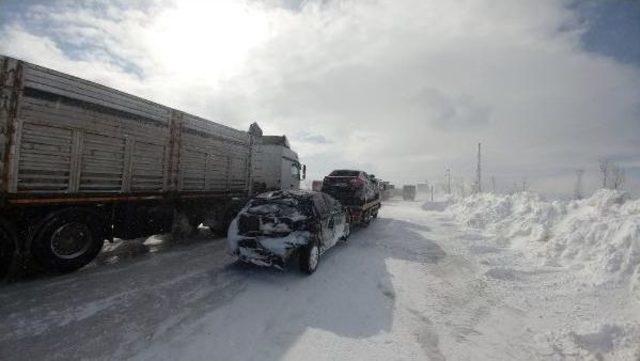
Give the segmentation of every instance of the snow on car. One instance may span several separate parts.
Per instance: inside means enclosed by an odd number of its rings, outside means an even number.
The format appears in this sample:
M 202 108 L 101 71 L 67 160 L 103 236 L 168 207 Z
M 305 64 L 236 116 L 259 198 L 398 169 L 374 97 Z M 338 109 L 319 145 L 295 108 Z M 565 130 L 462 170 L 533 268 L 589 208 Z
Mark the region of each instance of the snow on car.
M 340 240 L 346 240 L 350 232 L 345 211 L 341 204 L 330 196 L 321 192 L 297 190 L 288 190 L 263 193 L 250 200 L 230 225 L 227 239 L 230 253 L 243 261 L 262 266 L 273 266 L 282 269 L 292 257 L 298 257 L 301 271 L 312 274 L 317 268 L 319 257 Z

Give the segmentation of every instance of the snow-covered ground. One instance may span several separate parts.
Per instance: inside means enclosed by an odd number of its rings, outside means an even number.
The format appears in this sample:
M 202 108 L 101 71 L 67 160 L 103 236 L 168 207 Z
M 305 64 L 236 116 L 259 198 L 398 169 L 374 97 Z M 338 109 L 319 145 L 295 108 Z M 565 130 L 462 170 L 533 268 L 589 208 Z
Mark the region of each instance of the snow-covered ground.
M 543 213 L 555 213 L 539 199 L 521 202 L 516 199 L 463 200 L 452 205 L 394 201 L 384 205 L 378 220 L 326 254 L 316 273 L 308 277 L 293 269 L 284 272 L 234 263 L 226 254 L 224 239 L 210 240 L 206 234 L 182 244 L 170 245 L 158 238 L 109 246 L 95 265 L 63 277 L 38 279 L 0 288 L 0 360 L 60 359 L 221 360 L 636 360 L 640 358 L 640 301 L 633 286 L 632 257 L 622 257 L 619 266 L 600 272 L 597 265 L 609 265 L 609 252 L 602 255 L 593 247 L 583 253 L 571 251 L 574 246 L 556 247 L 573 235 L 592 235 L 589 220 L 602 220 L 599 206 L 568 206 L 547 224 L 526 215 L 538 201 Z M 613 202 L 605 216 L 612 218 L 607 235 L 619 247 L 638 241 L 631 239 L 625 244 L 623 231 L 630 228 L 639 209 Z M 573 218 L 582 220 L 573 228 L 563 225 Z M 500 212 L 505 202 L 510 202 L 509 211 Z M 499 223 L 510 216 L 514 222 Z

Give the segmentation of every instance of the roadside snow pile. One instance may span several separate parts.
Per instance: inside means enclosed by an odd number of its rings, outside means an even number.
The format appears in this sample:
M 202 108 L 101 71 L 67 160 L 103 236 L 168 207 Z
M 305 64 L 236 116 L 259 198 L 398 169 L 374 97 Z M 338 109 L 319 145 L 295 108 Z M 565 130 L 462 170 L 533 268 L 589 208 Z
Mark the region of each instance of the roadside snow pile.
M 426 211 L 437 211 L 441 212 L 445 210 L 455 202 L 455 198 L 451 195 L 446 195 L 435 201 L 427 201 L 422 205 L 422 209 Z
M 481 194 L 472 196 L 459 200 L 447 209 L 461 222 L 471 227 L 482 229 L 496 237 L 504 244 L 521 250 L 525 253 L 542 256 L 546 265 L 560 265 L 582 270 L 591 276 L 596 284 L 611 282 L 620 283 L 630 281 L 636 292 L 640 293 L 640 200 L 630 200 L 626 193 L 603 189 L 596 192 L 588 199 L 576 201 L 546 201 L 536 194 L 526 192 L 509 195 Z

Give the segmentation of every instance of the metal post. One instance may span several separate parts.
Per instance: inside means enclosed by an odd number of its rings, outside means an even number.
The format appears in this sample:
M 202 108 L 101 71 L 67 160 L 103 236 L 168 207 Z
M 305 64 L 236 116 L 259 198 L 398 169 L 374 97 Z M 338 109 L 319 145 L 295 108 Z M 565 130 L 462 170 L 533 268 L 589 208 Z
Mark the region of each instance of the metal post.
M 481 194 L 482 190 L 481 167 L 481 144 L 479 141 L 478 145 L 477 154 L 477 171 L 476 188 L 476 192 Z
M 447 194 L 451 194 L 451 172 L 450 168 L 447 168 L 446 171 L 445 176 L 446 174 L 448 184 L 447 189 Z

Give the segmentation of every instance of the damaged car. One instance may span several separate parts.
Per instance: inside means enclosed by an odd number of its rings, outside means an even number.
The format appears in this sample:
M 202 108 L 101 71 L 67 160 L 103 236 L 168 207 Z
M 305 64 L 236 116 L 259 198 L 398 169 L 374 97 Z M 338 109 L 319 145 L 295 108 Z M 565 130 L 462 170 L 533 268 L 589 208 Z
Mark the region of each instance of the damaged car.
M 320 256 L 341 240 L 349 238 L 350 230 L 345 210 L 340 203 L 327 194 L 321 192 L 300 190 L 286 190 L 262 193 L 251 200 L 239 213 L 230 225 L 227 238 L 230 253 L 242 261 L 262 266 L 272 266 L 283 269 L 290 259 L 297 258 L 301 271 L 310 274 L 316 270 Z

